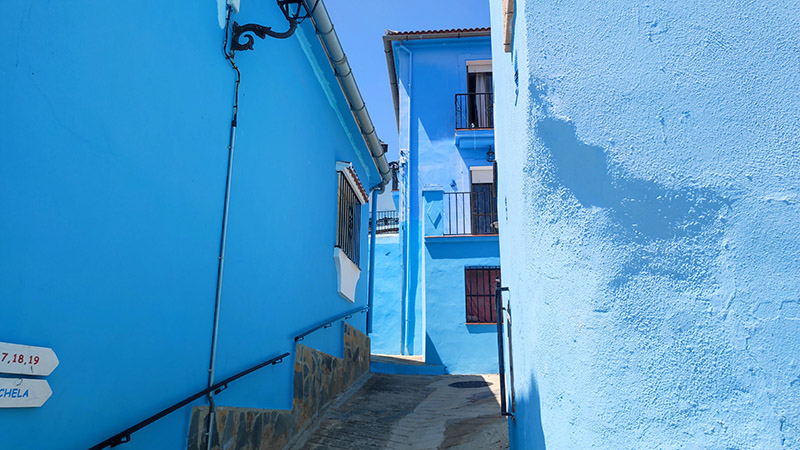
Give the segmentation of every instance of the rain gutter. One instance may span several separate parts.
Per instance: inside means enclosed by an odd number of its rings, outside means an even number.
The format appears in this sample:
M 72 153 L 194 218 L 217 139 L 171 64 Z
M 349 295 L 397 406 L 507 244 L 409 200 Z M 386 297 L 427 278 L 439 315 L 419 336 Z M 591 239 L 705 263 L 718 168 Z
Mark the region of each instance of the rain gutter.
M 362 96 L 356 82 L 323 0 L 303 0 L 306 10 L 311 12 L 310 18 L 335 74 L 338 83 L 348 102 L 350 109 L 379 172 L 381 180 L 379 192 L 383 192 L 384 186 L 392 180 L 392 174 L 385 156 L 385 151 L 378 137 Z

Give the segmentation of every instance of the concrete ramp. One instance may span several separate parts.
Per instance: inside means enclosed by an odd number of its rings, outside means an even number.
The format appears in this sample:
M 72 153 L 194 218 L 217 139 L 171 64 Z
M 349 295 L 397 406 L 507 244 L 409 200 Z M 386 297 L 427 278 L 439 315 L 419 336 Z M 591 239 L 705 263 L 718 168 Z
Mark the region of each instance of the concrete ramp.
M 338 405 L 334 405 L 293 449 L 297 450 L 342 449 L 413 449 L 508 450 L 507 418 L 500 416 L 498 375 L 429 376 L 382 374 L 372 374 L 361 389 Z

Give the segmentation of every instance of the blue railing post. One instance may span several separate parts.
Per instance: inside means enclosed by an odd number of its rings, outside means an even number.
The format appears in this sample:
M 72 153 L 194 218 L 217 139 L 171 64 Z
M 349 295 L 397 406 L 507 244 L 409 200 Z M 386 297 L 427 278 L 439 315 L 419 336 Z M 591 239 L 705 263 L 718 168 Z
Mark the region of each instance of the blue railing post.
M 369 269 L 368 280 L 368 307 L 366 324 L 367 336 L 372 334 L 373 313 L 374 280 L 376 245 L 376 237 L 378 224 L 377 209 L 378 196 L 379 192 L 377 189 L 372 191 L 372 199 L 370 219 L 371 223 L 370 230 Z

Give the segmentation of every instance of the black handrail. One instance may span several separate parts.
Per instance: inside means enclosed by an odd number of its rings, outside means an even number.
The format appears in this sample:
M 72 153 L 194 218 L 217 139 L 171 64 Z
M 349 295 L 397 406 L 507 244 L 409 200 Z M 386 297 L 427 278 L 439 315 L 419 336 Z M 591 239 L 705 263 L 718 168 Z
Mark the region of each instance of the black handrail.
M 510 297 L 505 308 L 507 316 L 507 323 L 506 327 L 507 331 L 509 373 L 510 387 L 510 415 L 513 418 L 516 412 L 515 389 L 515 378 L 514 374 L 512 336 L 512 323 L 511 304 Z M 505 287 L 506 288 L 500 288 L 504 291 L 509 291 L 509 288 Z
M 282 362 L 284 358 L 291 355 L 287 352 L 278 356 L 238 373 L 175 404 L 148 418 L 106 440 L 90 448 L 90 450 L 101 450 L 110 447 L 114 447 L 130 441 L 131 434 L 175 411 L 212 392 L 217 394 L 226 389 L 228 384 L 250 373 L 269 365 L 274 365 Z
M 320 329 L 327 328 L 331 326 L 336 322 L 340 320 L 351 318 L 354 314 L 366 312 L 370 308 L 367 306 L 345 313 L 306 331 L 294 337 L 294 341 L 297 342 L 301 341 L 308 335 Z
M 505 359 L 503 336 L 503 310 L 510 311 L 503 307 L 502 296 L 502 292 L 510 289 L 506 287 L 501 287 L 500 279 L 496 279 L 496 290 L 497 330 L 498 358 L 501 402 L 501 415 L 514 417 L 515 413 L 515 398 L 513 372 L 513 357 L 511 351 L 511 345 L 510 334 L 511 332 L 510 313 L 508 326 L 509 336 L 509 363 L 511 374 L 511 411 L 507 405 Z

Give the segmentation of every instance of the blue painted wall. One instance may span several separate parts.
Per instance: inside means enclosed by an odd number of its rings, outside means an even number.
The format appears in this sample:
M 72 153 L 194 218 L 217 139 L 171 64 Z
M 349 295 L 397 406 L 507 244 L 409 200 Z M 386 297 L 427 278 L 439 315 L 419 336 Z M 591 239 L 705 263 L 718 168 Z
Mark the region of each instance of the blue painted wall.
M 465 266 L 500 266 L 498 238 L 494 236 L 466 236 L 451 238 L 426 238 L 425 282 L 426 304 L 426 345 L 425 349 L 426 363 L 433 365 L 443 365 L 448 373 L 455 374 L 498 373 L 496 324 L 466 324 L 465 297 Z
M 445 365 L 451 373 L 488 373 L 496 371 L 496 336 L 484 326 L 468 328 L 465 323 L 464 267 L 468 265 L 495 265 L 499 263 L 497 238 L 477 245 L 463 238 L 440 238 L 446 241 L 431 249 L 425 237 L 429 235 L 441 235 L 443 231 L 426 225 L 431 211 L 423 198 L 428 185 L 444 186 L 447 191 L 470 191 L 470 166 L 490 166 L 486 153 L 492 143 L 491 131 L 476 133 L 485 147 L 464 149 L 456 146 L 454 94 L 467 92 L 467 60 L 491 60 L 490 41 L 488 37 L 392 42 L 398 79 L 399 128 L 403 187 L 401 195 L 402 226 L 398 245 L 406 275 L 399 288 L 406 301 L 408 323 L 403 351 L 407 354 L 426 355 L 429 364 Z M 383 316 L 381 327 L 398 328 L 402 316 Z M 441 212 L 442 202 L 440 194 L 436 208 Z M 377 252 L 378 259 L 382 258 L 383 252 Z M 382 279 L 377 286 L 388 281 Z
M 206 386 L 234 76 L 223 55 L 217 2 L 155 2 L 150 0 L 122 5 L 83 1 L 64 3 L 24 1 L 6 5 L 0 21 L 0 72 L 5 83 L 0 88 L 0 209 L 6 212 L 0 226 L 0 304 L 5 315 L 0 341 L 53 347 L 62 363 L 48 379 L 54 393 L 42 409 L 0 410 L 2 448 L 28 449 L 88 447 Z M 322 320 L 366 304 L 367 206 L 362 212 L 362 270 L 356 306 L 337 296 L 334 262 L 337 181 L 336 160 L 352 161 L 365 187 L 378 183 L 378 176 L 309 21 L 291 39 L 256 41 L 255 51 L 237 54 L 242 81 L 220 332 L 217 378 L 222 379 L 274 355 L 293 350 L 292 336 Z M 217 405 L 268 408 L 291 408 L 292 360 L 241 379 L 218 397 Z M 185 449 L 190 409 L 186 408 L 134 435 L 128 449 Z M 249 2 L 236 19 L 283 26 L 285 20 L 274 5 Z M 312 338 L 320 349 L 341 355 L 341 327 L 333 327 Z M 364 315 L 357 315 L 353 324 L 364 330 Z
M 401 334 L 401 294 L 400 290 L 402 279 L 401 251 L 399 243 L 399 234 L 390 235 L 376 235 L 376 255 L 373 306 L 373 323 L 372 332 L 370 336 L 372 353 L 379 354 L 400 354 L 401 346 L 400 338 Z
M 800 233 L 800 152 L 800 5 L 793 1 L 553 2 L 517 1 L 512 53 L 503 53 L 501 0 L 491 0 L 496 97 L 496 136 L 500 184 L 500 240 L 504 280 L 516 301 L 514 339 L 518 418 L 510 423 L 513 449 L 633 448 L 684 449 L 800 449 Z

